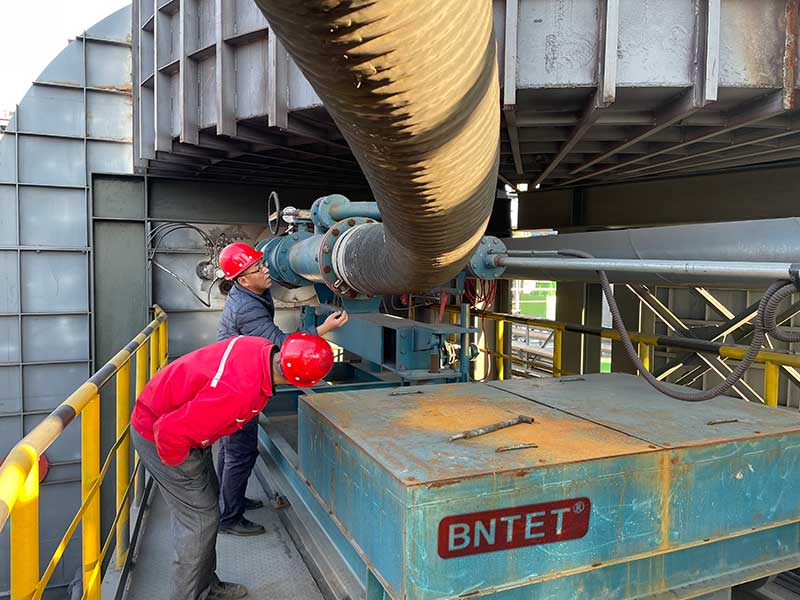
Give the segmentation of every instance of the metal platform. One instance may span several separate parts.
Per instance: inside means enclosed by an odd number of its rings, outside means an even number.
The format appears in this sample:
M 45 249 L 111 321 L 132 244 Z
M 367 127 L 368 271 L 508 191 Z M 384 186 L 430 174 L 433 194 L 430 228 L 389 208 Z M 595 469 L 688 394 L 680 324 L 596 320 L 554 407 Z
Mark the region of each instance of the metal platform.
M 642 379 L 624 375 L 597 375 L 584 377 L 404 388 L 402 397 L 389 390 L 316 394 L 301 399 L 298 424 L 299 476 L 369 570 L 367 590 L 371 576 L 390 598 L 438 599 L 474 596 L 511 600 L 534 597 L 541 599 L 695 598 L 800 565 L 800 504 L 797 493 L 800 470 L 800 417 L 727 397 L 692 405 L 655 393 Z M 520 425 L 468 440 L 448 441 L 451 435 L 521 414 L 535 418 L 532 425 Z M 535 443 L 533 448 L 499 452 L 498 448 Z
M 246 513 L 247 517 L 263 525 L 267 529 L 264 535 L 249 537 L 219 536 L 217 541 L 218 563 L 217 573 L 222 580 L 242 583 L 249 588 L 248 598 L 262 600 L 324 600 L 322 595 L 291 538 L 265 496 L 263 489 L 254 476 L 248 486 L 248 496 L 261 499 L 266 503 L 264 508 Z M 169 542 L 169 514 L 158 490 L 154 488 L 140 544 L 124 600 L 151 600 L 167 598 L 168 594 L 173 552 Z

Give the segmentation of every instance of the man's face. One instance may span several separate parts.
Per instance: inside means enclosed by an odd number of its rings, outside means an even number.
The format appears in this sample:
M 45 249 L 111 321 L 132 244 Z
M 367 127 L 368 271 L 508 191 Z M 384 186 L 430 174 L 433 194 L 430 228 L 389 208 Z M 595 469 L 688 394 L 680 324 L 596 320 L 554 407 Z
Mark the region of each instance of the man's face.
M 237 277 L 237 281 L 246 288 L 256 293 L 260 294 L 270 288 L 272 283 L 268 268 L 263 259 L 260 259 L 252 265 L 242 274 Z

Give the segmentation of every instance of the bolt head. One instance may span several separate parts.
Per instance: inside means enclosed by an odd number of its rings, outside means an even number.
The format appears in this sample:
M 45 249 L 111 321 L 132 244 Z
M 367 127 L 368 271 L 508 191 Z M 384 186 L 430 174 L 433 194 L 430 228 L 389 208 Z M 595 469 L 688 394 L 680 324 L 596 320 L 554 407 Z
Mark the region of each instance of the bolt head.
M 351 218 L 347 220 L 347 222 L 349 226 L 354 226 L 356 223 L 355 219 Z
M 333 230 L 332 228 L 332 233 L 335 237 L 336 236 L 340 235 L 340 231 L 338 228 L 334 228 Z
M 327 265 L 323 267 L 323 272 L 327 274 L 328 273 L 330 273 L 332 269 L 331 268 L 331 267 Z
M 330 247 L 328 246 L 324 246 L 322 250 L 324 251 L 322 252 L 326 254 L 330 253 Z

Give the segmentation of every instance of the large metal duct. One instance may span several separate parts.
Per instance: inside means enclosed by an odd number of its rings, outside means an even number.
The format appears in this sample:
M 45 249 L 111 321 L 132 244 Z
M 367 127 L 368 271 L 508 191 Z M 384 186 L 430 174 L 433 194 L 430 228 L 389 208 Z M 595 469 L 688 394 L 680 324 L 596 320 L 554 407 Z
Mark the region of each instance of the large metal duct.
M 350 145 L 369 182 L 381 212 L 383 223 L 359 225 L 337 244 L 338 263 L 345 266 L 339 275 L 356 291 L 375 294 L 428 289 L 445 282 L 461 270 L 483 234 L 489 218 L 495 194 L 499 156 L 499 90 L 495 41 L 492 26 L 492 2 L 483 0 L 255 0 L 272 27 L 323 102 Z
M 761 262 L 800 263 L 800 218 L 774 219 L 670 226 L 507 239 L 503 240 L 510 252 L 576 249 L 604 259 L 642 259 L 688 261 L 725 261 L 747 263 Z M 626 273 L 609 270 L 607 274 L 613 283 L 650 283 L 668 285 L 689 285 L 712 284 L 718 281 L 728 286 L 745 287 L 770 284 L 771 280 L 758 281 L 751 278 L 743 278 L 688 274 L 676 275 L 649 273 Z M 571 270 L 560 270 L 556 266 L 536 272 L 538 278 L 565 281 L 598 281 L 594 271 L 578 272 Z M 518 271 L 509 267 L 504 277 L 524 276 L 530 278 L 530 270 Z

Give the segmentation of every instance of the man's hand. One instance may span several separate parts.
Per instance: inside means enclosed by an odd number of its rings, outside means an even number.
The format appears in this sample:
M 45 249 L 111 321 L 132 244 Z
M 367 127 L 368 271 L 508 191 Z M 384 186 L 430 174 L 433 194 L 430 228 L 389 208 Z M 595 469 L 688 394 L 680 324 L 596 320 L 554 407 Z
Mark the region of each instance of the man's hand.
M 346 311 L 337 311 L 329 315 L 322 324 L 317 327 L 317 335 L 322 336 L 331 331 L 340 328 L 348 322 L 348 316 Z

